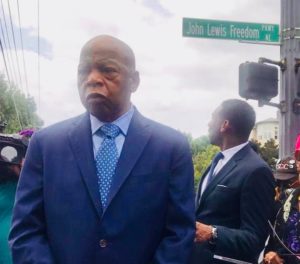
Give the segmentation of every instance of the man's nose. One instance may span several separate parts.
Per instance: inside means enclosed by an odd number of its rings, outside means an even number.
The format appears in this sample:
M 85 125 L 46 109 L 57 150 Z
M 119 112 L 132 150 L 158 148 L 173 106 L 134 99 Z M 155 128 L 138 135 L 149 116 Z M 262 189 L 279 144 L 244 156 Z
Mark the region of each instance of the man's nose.
M 88 86 L 102 86 L 103 84 L 103 75 L 96 69 L 92 69 L 87 76 L 85 81 L 85 85 Z

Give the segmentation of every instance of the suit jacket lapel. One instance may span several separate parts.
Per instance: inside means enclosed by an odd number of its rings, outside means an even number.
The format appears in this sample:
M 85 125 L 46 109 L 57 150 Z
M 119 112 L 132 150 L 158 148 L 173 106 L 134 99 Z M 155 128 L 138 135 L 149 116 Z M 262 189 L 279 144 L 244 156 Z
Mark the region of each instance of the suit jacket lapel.
M 213 179 L 210 183 L 205 189 L 201 197 L 199 205 L 197 209 L 199 208 L 202 203 L 206 198 L 219 182 L 221 182 L 237 165 L 238 161 L 244 157 L 246 153 L 250 150 L 250 146 L 248 145 L 247 145 L 244 147 L 234 155 L 224 167 L 215 175 Z
M 149 125 L 146 121 L 146 119 L 140 115 L 135 108 L 135 112 L 132 118 L 125 141 L 122 150 L 116 169 L 116 172 L 112 184 L 108 199 L 108 203 L 107 208 L 129 175 L 138 159 L 142 153 L 149 139 L 151 134 L 150 130 Z
M 102 209 L 99 190 L 95 164 L 94 160 L 93 147 L 89 115 L 87 112 L 74 126 L 69 132 L 69 140 L 75 157 L 79 166 L 83 180 L 87 188 L 96 210 L 101 219 L 102 213 Z
M 236 166 L 237 165 L 235 160 L 231 159 L 214 177 L 207 187 L 205 189 L 202 195 L 201 200 L 205 199 L 207 196 L 224 177 L 230 173 Z
M 196 196 L 196 200 L 195 202 L 196 208 L 195 208 L 197 211 L 197 207 L 199 206 L 200 201 L 201 191 L 203 183 L 204 180 L 207 175 L 208 171 L 209 172 L 211 165 L 211 163 L 206 169 L 201 178 L 199 183 L 197 192 Z

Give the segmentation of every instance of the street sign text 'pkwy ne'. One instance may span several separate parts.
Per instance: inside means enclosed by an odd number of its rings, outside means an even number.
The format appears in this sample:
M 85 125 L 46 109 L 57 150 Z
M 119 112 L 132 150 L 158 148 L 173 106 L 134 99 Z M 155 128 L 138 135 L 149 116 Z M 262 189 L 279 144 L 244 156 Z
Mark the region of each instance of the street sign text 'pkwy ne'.
M 182 33 L 184 37 L 207 38 L 220 39 L 239 40 L 243 41 L 268 42 L 279 43 L 279 25 L 275 24 L 252 23 L 244 22 L 223 21 L 219 20 L 198 19 L 192 18 L 183 18 Z

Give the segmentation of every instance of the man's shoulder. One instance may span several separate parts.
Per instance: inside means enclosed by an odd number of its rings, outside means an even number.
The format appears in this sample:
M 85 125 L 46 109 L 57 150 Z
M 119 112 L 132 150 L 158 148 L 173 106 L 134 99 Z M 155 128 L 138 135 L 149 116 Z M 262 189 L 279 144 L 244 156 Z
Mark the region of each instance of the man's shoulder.
M 87 115 L 85 114 L 81 114 L 81 115 L 71 118 L 61 121 L 43 128 L 35 133 L 35 136 L 44 138 L 47 137 L 52 137 L 56 138 L 58 137 L 62 137 L 65 135 L 67 135 L 70 130 L 71 129 L 79 123 L 83 118 L 87 118 Z
M 253 181 L 249 179 L 256 179 L 260 181 L 264 181 L 264 180 L 273 182 L 273 174 L 271 169 L 269 165 L 254 151 L 249 147 L 244 156 L 240 161 L 239 167 L 245 177 L 245 179 L 247 179 L 251 181 Z
M 141 115 L 138 117 L 142 119 L 144 124 L 146 124 L 147 128 L 151 130 L 151 133 L 152 137 L 157 138 L 155 137 L 160 138 L 167 141 L 171 140 L 174 141 L 187 141 L 187 139 L 185 135 L 178 130 L 175 129 L 169 126 L 156 121 Z
M 256 172 L 261 171 L 265 174 L 272 175 L 272 171 L 269 165 L 254 151 L 253 151 L 249 145 L 245 145 L 244 149 L 240 150 L 240 158 L 237 160 L 238 166 L 239 164 L 238 168 L 242 171 L 244 175 L 248 175 L 253 173 Z
M 251 167 L 267 167 L 269 168 L 268 164 L 261 158 L 259 154 L 254 151 L 248 143 L 244 148 L 239 151 L 243 154 L 241 161 L 243 163 L 249 164 L 248 165 Z

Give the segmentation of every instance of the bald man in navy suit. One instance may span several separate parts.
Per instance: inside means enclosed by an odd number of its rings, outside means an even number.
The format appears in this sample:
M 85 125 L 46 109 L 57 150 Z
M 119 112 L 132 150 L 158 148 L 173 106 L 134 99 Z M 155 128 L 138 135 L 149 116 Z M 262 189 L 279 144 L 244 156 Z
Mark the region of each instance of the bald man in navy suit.
M 183 264 L 187 262 L 191 250 L 194 237 L 194 215 L 193 168 L 190 151 L 186 138 L 177 131 L 142 116 L 130 101 L 131 94 L 139 87 L 139 74 L 136 70 L 134 54 L 130 47 L 120 40 L 110 36 L 98 36 L 86 43 L 81 52 L 80 61 L 78 68 L 78 87 L 81 100 L 88 112 L 82 115 L 49 127 L 37 132 L 31 141 L 17 191 L 12 227 L 10 235 L 10 244 L 15 264 L 146 264 L 150 263 L 163 264 Z

